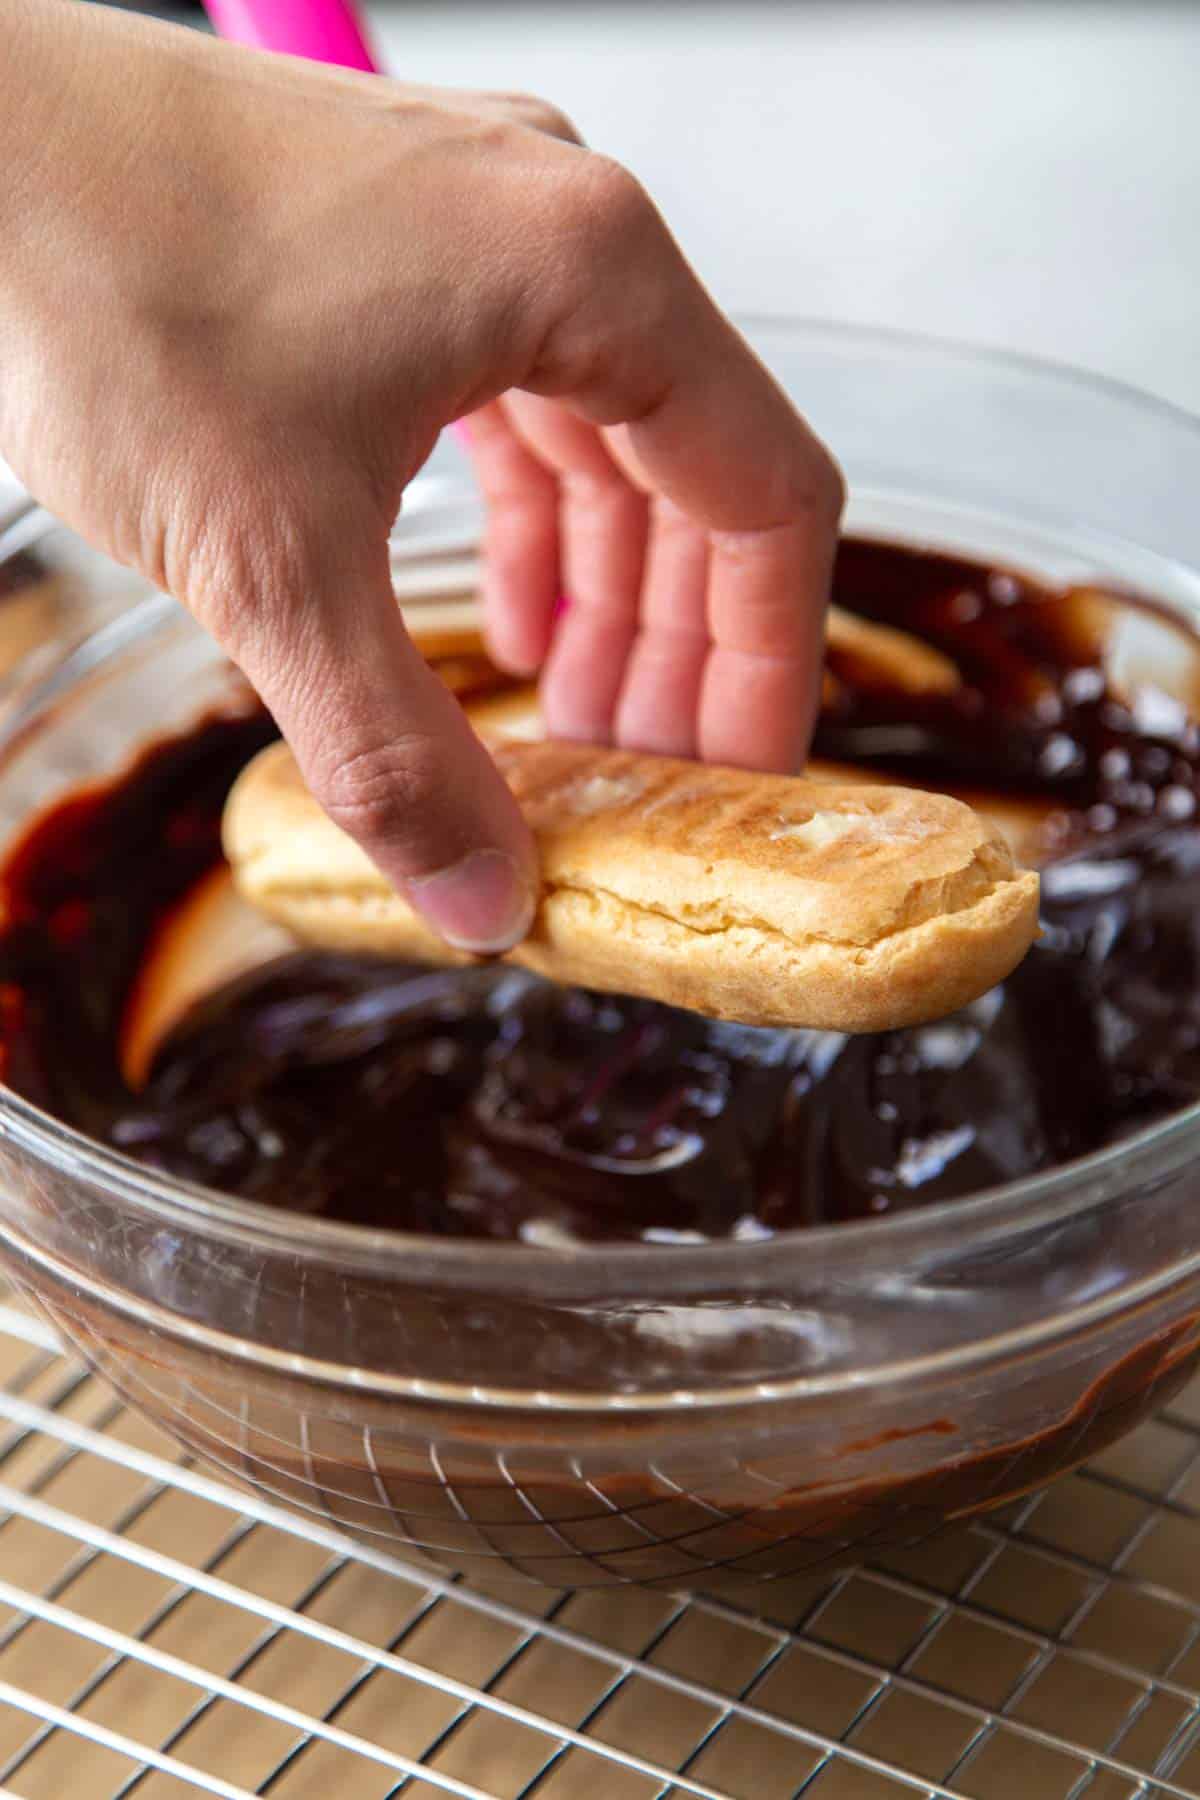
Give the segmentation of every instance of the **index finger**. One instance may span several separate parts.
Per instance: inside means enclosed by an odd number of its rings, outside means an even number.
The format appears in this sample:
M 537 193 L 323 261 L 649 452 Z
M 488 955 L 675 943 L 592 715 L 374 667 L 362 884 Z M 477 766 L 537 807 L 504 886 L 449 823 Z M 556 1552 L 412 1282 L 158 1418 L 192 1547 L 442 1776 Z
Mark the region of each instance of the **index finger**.
M 584 276 L 548 345 L 536 391 L 554 395 L 605 431 L 614 454 L 636 484 L 669 500 L 709 536 L 707 622 L 712 645 L 704 675 L 697 742 L 703 757 L 775 769 L 795 768 L 808 745 L 818 703 L 823 623 L 844 493 L 837 466 L 783 391 L 703 288 L 634 178 L 611 165 L 594 173 L 607 226 L 581 268 Z
M 831 457 L 753 353 L 704 298 L 704 318 L 691 351 L 654 407 L 641 418 L 611 434 L 621 459 L 640 482 L 664 493 L 710 535 L 707 614 L 711 645 L 702 683 L 697 742 L 704 760 L 787 771 L 800 766 L 809 744 L 819 702 L 823 631 L 843 496 L 842 478 Z

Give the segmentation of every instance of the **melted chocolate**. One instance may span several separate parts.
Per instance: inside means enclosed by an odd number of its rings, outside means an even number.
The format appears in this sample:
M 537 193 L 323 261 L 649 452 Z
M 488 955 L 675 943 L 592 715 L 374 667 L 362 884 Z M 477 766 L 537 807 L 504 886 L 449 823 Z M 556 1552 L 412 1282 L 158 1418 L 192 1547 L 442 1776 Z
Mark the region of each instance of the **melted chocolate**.
M 1170 617 L 1146 601 L 1096 588 L 1054 590 L 1020 575 L 937 554 L 901 551 L 882 543 L 850 539 L 840 547 L 835 584 L 836 598 L 848 611 L 905 629 L 946 654 L 964 677 L 957 692 L 922 697 L 857 681 L 853 658 L 820 723 L 815 748 L 818 755 L 879 769 L 918 786 L 979 790 L 1045 799 L 1062 809 L 1053 831 L 1059 847 L 1099 837 L 1146 818 L 1191 819 L 1195 808 L 1200 728 L 1177 701 L 1158 691 L 1138 701 L 1113 693 L 1100 662 L 1110 606 L 1165 626 Z M 1196 641 L 1182 622 L 1171 620 L 1178 630 L 1175 661 L 1196 655 Z
M 48 577 L 47 566 L 33 553 L 23 550 L 0 561 L 0 605 L 38 585 Z
M 233 983 L 194 1009 L 161 1047 L 142 1093 L 130 1093 L 117 1062 L 122 1012 L 149 939 L 196 880 L 217 862 L 220 808 L 235 771 L 272 732 L 265 717 L 215 721 L 150 753 L 120 783 L 62 804 L 33 829 L 4 871 L 5 1079 L 61 1116 L 151 1164 L 269 1205 L 413 1231 L 542 1242 L 762 1236 L 787 1227 L 870 1216 L 958 1196 L 1077 1157 L 1200 1097 L 1200 930 L 1194 918 L 1200 835 L 1188 822 L 1200 782 L 1197 730 L 1174 702 L 1141 709 L 1114 696 L 1080 617 L 1080 597 L 950 558 L 851 541 L 840 555 L 835 597 L 850 609 L 913 631 L 952 656 L 965 680 L 954 694 L 917 697 L 842 677 L 817 739 L 821 755 L 877 765 L 915 781 L 1055 799 L 1058 858 L 1044 873 L 1044 936 L 1011 979 L 960 1014 L 930 1026 L 863 1038 L 733 1027 L 648 1002 L 558 989 L 498 967 L 444 973 L 301 952 Z

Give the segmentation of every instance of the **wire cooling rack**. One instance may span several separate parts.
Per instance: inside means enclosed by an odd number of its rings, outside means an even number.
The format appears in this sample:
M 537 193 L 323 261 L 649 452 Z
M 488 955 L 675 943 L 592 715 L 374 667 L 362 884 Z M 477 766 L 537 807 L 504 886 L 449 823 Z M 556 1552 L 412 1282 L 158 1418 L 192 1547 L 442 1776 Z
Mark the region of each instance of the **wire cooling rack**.
M 868 1567 L 737 1600 L 620 1592 L 561 1593 L 442 1580 L 209 1478 L 63 1350 L 43 1322 L 0 1290 L 0 1795 L 36 1800 L 176 1800 L 185 1794 L 281 1800 L 676 1800 L 904 1800 L 1094 1800 L 1200 1795 L 1200 1385 L 1084 1471 L 939 1544 Z

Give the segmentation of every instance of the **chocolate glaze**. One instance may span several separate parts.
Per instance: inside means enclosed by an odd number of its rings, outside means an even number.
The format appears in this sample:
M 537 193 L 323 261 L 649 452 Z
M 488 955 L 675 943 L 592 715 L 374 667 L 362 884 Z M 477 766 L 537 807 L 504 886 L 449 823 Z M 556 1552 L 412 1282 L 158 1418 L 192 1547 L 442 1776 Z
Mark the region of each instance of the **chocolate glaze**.
M 35 553 L 23 551 L 0 561 L 0 606 L 9 599 L 25 593 L 46 579 L 48 574 L 47 566 Z
M 499 967 L 442 973 L 301 952 L 232 984 L 192 1011 L 160 1049 L 143 1093 L 130 1093 L 117 1060 L 122 1012 L 148 939 L 218 856 L 219 811 L 233 774 L 272 731 L 264 716 L 215 721 L 150 753 L 118 784 L 62 804 L 31 831 L 3 872 L 4 1078 L 71 1122 L 153 1165 L 274 1206 L 422 1232 L 544 1242 L 759 1236 L 793 1226 L 858 1218 L 959 1196 L 1081 1155 L 1200 1096 L 1200 932 L 1193 918 L 1200 834 L 1189 822 L 1200 778 L 1200 738 L 1178 704 L 1142 708 L 1111 692 L 1078 595 L 951 558 L 851 540 L 841 550 L 834 593 L 843 606 L 915 632 L 953 657 L 965 679 L 957 693 L 920 697 L 856 681 L 846 664 L 817 739 L 821 755 L 875 765 L 915 781 L 1055 799 L 1054 860 L 1044 873 L 1044 937 L 1010 980 L 951 1020 L 868 1038 L 737 1028 L 649 1002 L 557 989 Z

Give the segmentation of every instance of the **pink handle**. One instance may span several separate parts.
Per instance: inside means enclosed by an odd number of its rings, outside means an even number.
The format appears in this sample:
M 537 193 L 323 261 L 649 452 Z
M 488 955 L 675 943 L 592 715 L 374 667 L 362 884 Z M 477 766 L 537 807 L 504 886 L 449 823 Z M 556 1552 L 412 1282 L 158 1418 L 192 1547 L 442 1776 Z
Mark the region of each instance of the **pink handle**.
M 378 69 L 351 0 L 205 0 L 206 9 L 216 31 L 228 40 L 253 47 L 296 55 L 312 60 L 370 72 Z

